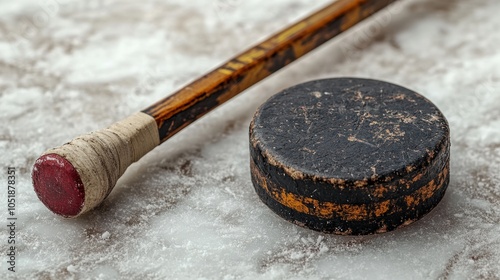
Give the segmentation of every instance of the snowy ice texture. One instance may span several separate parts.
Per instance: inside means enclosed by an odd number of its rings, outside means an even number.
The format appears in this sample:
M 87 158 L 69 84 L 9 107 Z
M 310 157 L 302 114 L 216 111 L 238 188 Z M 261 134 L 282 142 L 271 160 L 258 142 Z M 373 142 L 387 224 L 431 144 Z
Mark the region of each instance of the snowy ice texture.
M 0 186 L 0 221 L 6 221 L 6 166 L 16 166 L 18 171 L 18 265 L 16 273 L 7 273 L 4 252 L 0 257 L 0 278 L 37 279 L 353 279 L 499 279 L 500 275 L 500 54 L 500 2 L 495 0 L 405 0 L 387 9 L 231 101 L 157 148 L 129 169 L 104 204 L 94 212 L 75 220 L 66 220 L 52 214 L 39 202 L 31 186 L 30 171 L 33 162 L 44 150 L 64 143 L 77 135 L 102 128 L 149 105 L 292 21 L 324 5 L 329 1 L 284 0 L 138 1 L 99 0 L 85 1 L 56 0 L 34 1 L 0 1 Z M 255 109 L 271 95 L 288 86 L 312 79 L 339 76 L 355 76 L 386 80 L 418 91 L 435 103 L 449 120 L 452 134 L 451 181 L 445 199 L 427 217 L 405 228 L 386 234 L 356 237 L 326 235 L 295 226 L 279 218 L 260 202 L 250 183 L 247 126 Z M 0 229 L 0 252 L 7 251 L 7 230 Z

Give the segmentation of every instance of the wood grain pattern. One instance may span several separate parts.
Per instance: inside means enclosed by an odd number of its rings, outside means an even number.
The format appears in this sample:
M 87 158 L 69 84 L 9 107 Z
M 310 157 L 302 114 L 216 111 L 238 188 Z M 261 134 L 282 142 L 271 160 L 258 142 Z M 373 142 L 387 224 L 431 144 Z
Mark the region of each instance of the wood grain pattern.
M 165 141 L 179 131 L 199 118 L 244 90 L 282 68 L 300 57 L 391 3 L 396 0 L 340 0 L 332 4 L 270 37 L 270 38 L 242 53 L 206 75 L 181 89 L 172 95 L 159 101 L 143 111 L 156 119 L 161 142 Z

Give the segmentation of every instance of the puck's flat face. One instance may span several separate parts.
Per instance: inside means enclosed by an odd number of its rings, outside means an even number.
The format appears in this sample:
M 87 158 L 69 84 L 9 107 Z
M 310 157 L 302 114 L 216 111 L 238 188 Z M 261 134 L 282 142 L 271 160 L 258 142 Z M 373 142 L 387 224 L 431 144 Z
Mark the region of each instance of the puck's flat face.
M 368 79 L 336 78 L 309 82 L 292 87 L 273 96 L 258 109 L 251 124 L 250 137 L 252 180 L 258 194 L 265 203 L 281 216 L 298 224 L 322 231 L 344 234 L 364 234 L 387 231 L 412 222 L 427 213 L 440 201 L 448 184 L 449 140 L 449 129 L 445 117 L 431 102 L 415 92 L 393 84 Z

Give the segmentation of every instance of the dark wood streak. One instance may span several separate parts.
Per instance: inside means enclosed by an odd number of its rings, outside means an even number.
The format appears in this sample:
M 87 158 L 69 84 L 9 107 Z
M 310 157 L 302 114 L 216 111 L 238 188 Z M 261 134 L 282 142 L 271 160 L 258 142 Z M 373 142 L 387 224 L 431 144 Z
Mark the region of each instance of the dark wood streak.
M 172 95 L 159 101 L 142 111 L 153 117 L 157 123 L 161 142 L 166 140 L 191 123 L 244 90 L 282 68 L 315 48 L 388 5 L 397 0 L 339 0 L 321 10 L 270 37 L 270 38 L 240 54 L 216 69 L 181 89 Z

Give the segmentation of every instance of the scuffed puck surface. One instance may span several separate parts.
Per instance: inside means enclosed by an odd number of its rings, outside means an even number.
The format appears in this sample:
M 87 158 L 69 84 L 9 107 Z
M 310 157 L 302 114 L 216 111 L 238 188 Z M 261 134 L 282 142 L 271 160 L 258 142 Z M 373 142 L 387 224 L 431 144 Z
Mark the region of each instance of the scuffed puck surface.
M 414 222 L 433 209 L 443 197 L 449 181 L 449 128 L 445 117 L 429 100 L 406 88 L 385 82 L 365 79 L 339 78 L 307 82 L 287 89 L 272 97 L 258 109 L 250 126 L 251 173 L 254 186 L 261 200 L 280 216 L 296 224 L 320 231 L 341 234 L 369 234 L 389 231 Z
M 55 213 L 67 217 L 71 217 L 79 214 L 84 204 L 85 193 L 83 184 L 79 174 L 70 162 L 60 155 L 54 154 L 47 154 L 40 157 L 34 164 L 32 174 L 33 186 L 38 197 L 46 207 Z

